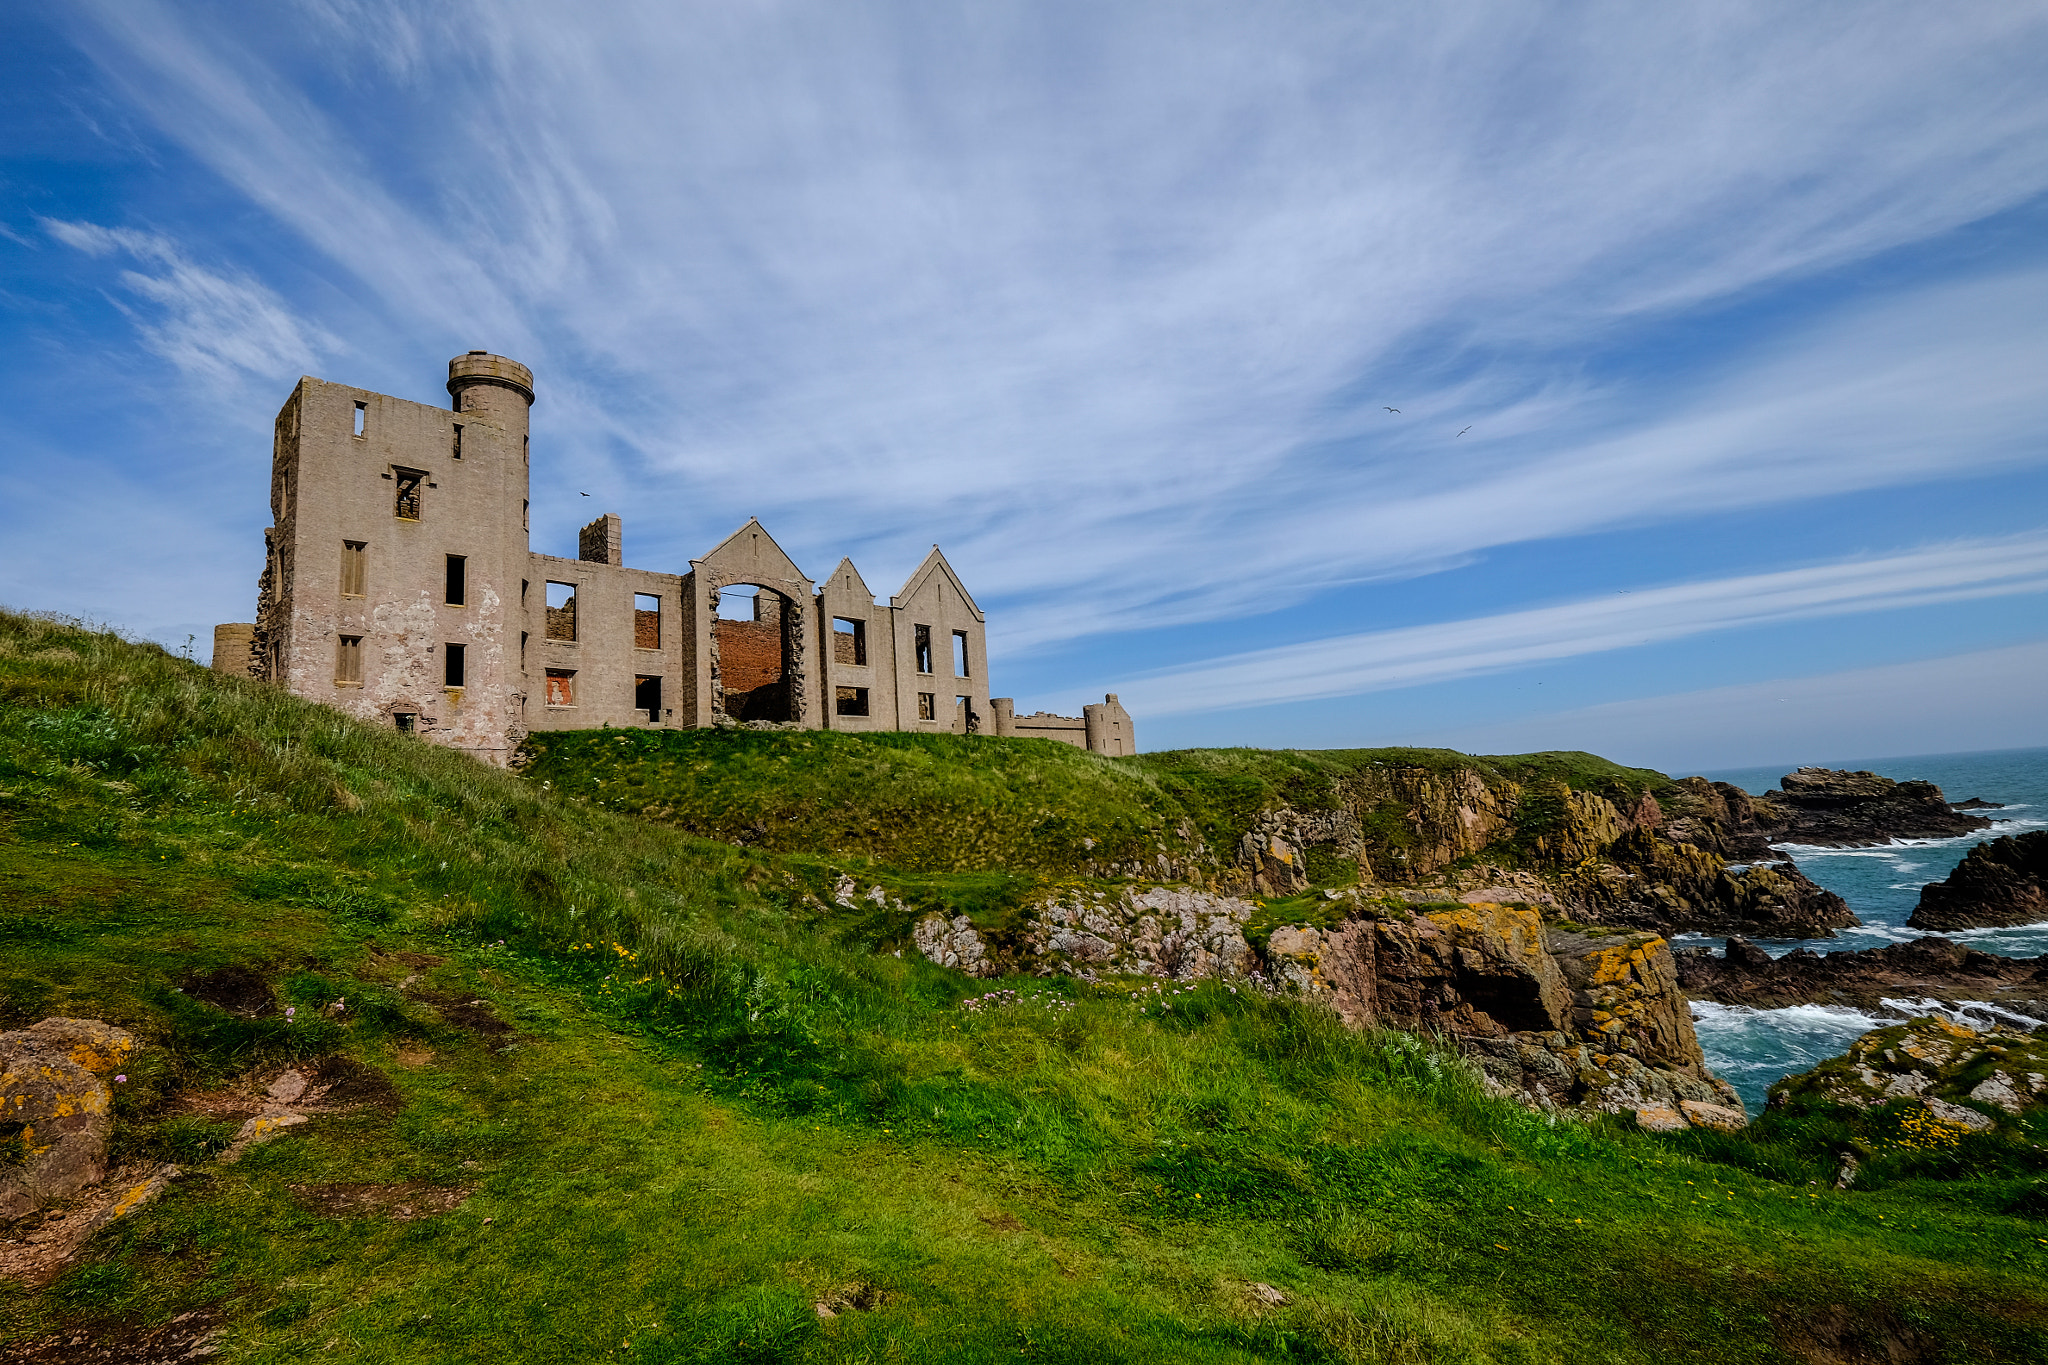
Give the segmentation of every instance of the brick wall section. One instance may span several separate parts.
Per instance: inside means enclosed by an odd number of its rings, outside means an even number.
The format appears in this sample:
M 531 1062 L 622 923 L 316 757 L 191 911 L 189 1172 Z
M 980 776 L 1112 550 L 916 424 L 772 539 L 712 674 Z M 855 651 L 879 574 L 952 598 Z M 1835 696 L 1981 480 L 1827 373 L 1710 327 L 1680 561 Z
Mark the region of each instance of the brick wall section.
M 781 681 L 783 676 L 782 630 L 779 623 L 721 620 L 714 623 L 718 641 L 721 683 L 728 694 L 747 692 Z

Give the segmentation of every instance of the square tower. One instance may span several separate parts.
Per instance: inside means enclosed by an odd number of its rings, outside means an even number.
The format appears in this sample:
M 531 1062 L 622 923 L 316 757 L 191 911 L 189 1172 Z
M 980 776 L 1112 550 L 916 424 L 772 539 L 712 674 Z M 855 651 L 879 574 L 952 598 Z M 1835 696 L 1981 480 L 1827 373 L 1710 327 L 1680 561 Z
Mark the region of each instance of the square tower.
M 304 376 L 278 415 L 274 431 L 272 517 L 251 654 L 255 673 L 309 699 L 503 764 L 521 739 L 525 684 L 521 652 L 527 588 L 528 409 L 533 401 L 532 377 L 523 365 L 480 351 L 450 361 L 451 411 Z

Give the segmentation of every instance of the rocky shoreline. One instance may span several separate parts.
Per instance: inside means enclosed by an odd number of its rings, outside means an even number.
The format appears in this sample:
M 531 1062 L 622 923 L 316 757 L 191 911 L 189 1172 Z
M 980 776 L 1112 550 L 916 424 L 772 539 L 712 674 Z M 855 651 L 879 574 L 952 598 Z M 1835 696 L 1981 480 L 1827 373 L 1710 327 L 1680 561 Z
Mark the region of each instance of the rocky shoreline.
M 1674 955 L 1680 986 L 1689 996 L 1731 1005 L 1778 1009 L 1801 1004 L 1836 1004 L 1876 1012 L 1885 1000 L 1932 1000 L 1951 1006 L 1977 1001 L 2048 1022 L 2048 958 L 2019 959 L 1975 951 L 1946 938 L 1930 937 L 1859 951 L 1821 954 L 1802 948 L 1775 959 L 1746 938 L 1732 937 L 1721 954 L 1705 947 L 1681 949 Z

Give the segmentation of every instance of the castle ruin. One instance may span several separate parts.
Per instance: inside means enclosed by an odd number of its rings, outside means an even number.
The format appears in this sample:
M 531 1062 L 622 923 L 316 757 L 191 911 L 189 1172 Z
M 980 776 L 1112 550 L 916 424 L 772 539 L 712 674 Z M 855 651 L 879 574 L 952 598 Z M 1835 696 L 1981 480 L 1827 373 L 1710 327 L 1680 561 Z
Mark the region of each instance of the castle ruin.
M 808 578 L 754 519 L 677 575 L 624 565 L 621 518 L 604 514 L 583 528 L 575 560 L 532 552 L 528 542 L 531 372 L 506 358 L 474 350 L 449 362 L 449 410 L 304 376 L 275 419 L 270 527 L 255 622 L 215 628 L 214 668 L 259 677 L 347 713 L 503 764 L 529 731 L 612 727 L 656 729 L 735 725 L 1048 738 L 1111 757 L 1136 753 L 1132 721 L 1112 694 L 1077 717 L 1015 714 L 1011 699 L 989 696 L 985 616 L 936 545 L 885 606 L 847 558 L 821 583 Z

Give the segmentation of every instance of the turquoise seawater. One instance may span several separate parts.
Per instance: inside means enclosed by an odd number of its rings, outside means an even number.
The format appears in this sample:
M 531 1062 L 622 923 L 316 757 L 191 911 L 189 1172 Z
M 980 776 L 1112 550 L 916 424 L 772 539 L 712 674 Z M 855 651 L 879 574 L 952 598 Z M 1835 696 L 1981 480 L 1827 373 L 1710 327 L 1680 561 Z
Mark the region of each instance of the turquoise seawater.
M 1956 839 L 1899 841 L 1879 848 L 1827 849 L 1791 844 L 1779 846 L 1814 881 L 1841 896 L 1864 923 L 1828 939 L 1758 941 L 1774 957 L 1802 946 L 1821 953 L 1869 948 L 1922 936 L 1905 925 L 1925 884 L 1944 879 L 1973 845 L 1988 839 L 2048 826 L 2048 748 L 1874 759 L 1812 761 L 1814 766 L 1871 771 L 1896 780 L 1924 779 L 1938 784 L 1952 803 L 1975 797 L 2005 805 L 2003 809 L 1977 812 L 1996 821 L 1990 829 Z M 1759 1111 L 1770 1083 L 1841 1053 L 1862 1032 L 1918 1014 L 1945 1012 L 1972 1023 L 2040 1023 L 1981 1005 L 1945 1010 L 1928 1002 L 1900 999 L 1876 1014 L 1846 1007 L 1810 1005 L 1770 1011 L 1696 1001 L 1691 1007 L 1701 1044 L 1712 1069 L 1735 1085 L 1754 1113 Z M 1962 931 L 1949 936 L 1971 947 L 2007 956 L 2032 957 L 2048 952 L 2048 922 L 2011 928 Z M 1761 795 L 1799 764 L 1710 772 L 1703 775 Z M 1720 939 L 1680 934 L 1674 946 L 1720 945 Z

